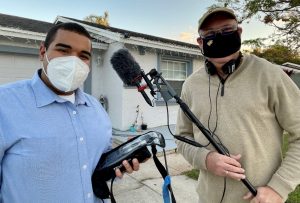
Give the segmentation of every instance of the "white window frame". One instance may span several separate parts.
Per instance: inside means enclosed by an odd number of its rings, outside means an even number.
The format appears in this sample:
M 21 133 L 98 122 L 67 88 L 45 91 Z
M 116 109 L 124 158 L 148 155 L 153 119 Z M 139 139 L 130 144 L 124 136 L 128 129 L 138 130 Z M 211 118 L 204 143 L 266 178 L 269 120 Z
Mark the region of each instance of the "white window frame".
M 176 63 L 179 64 L 185 64 L 185 75 L 183 79 L 177 78 L 172 77 L 174 78 L 172 78 L 167 76 L 163 77 L 167 80 L 174 81 L 185 81 L 185 80 L 188 76 L 188 68 L 189 64 L 188 63 L 190 62 L 184 61 L 173 60 L 167 59 L 162 59 L 161 61 L 161 65 L 164 62 L 168 63 L 167 64 L 166 70 L 167 72 L 169 71 L 173 71 L 173 75 L 174 77 L 174 72 L 178 71 L 178 72 L 182 70 L 174 70 L 174 66 Z M 161 66 L 161 72 L 165 73 L 164 72 L 165 68 L 163 69 Z M 172 64 L 172 67 L 169 67 L 169 64 Z
M 193 58 L 191 57 L 187 57 L 167 55 L 162 55 L 158 54 L 157 67 L 158 72 L 162 72 L 162 68 L 161 66 L 163 61 L 168 61 L 181 63 L 186 63 L 186 78 L 184 79 L 178 79 L 170 78 L 168 77 L 163 74 L 164 79 L 168 81 L 185 81 L 185 80 L 193 71 Z M 159 92 L 157 95 L 156 105 L 165 105 L 165 103 L 163 99 L 160 94 Z M 167 102 L 170 104 L 177 104 L 175 101 L 175 99 L 172 99 Z M 178 96 L 180 96 L 179 94 Z

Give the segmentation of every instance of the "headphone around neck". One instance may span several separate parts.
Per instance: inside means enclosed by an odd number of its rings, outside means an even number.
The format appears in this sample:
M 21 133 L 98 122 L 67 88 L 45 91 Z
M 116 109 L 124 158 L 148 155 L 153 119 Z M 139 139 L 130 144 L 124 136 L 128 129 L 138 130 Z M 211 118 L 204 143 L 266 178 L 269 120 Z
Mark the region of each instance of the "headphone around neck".
M 241 51 L 237 59 L 233 59 L 229 61 L 225 64 L 223 65 L 222 69 L 223 73 L 228 74 L 230 74 L 234 72 L 238 67 L 241 61 L 242 55 Z M 205 63 L 205 67 L 206 71 L 209 75 L 213 75 L 217 74 L 217 70 L 213 63 L 209 61 L 206 58 Z

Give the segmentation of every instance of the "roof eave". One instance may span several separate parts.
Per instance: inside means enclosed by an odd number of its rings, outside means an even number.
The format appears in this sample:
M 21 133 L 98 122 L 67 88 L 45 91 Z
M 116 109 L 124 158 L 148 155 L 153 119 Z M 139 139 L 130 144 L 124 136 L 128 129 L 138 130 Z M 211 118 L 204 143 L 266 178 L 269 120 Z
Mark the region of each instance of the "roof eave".
M 188 47 L 186 47 L 174 44 L 160 42 L 158 41 L 149 40 L 138 37 L 134 37 L 132 36 L 128 38 L 125 38 L 123 34 L 110 31 L 98 28 L 82 23 L 65 18 L 61 16 L 58 16 L 55 21 L 54 23 L 61 22 L 72 22 L 77 23 L 85 27 L 89 32 L 93 33 L 92 35 L 96 40 L 99 36 L 99 41 L 103 41 L 109 44 L 113 42 L 119 42 L 121 43 L 134 45 L 141 46 L 152 47 L 150 48 L 161 49 L 171 51 L 175 51 L 188 54 L 197 55 L 201 55 L 201 53 L 200 49 L 196 49 Z
M 46 35 L 46 33 L 41 33 L 35 32 L 19 29 L 6 27 L 0 26 L 0 36 L 3 36 L 13 38 L 18 38 L 34 40 L 43 41 Z
M 120 40 L 126 44 L 130 44 L 140 46 L 144 46 L 153 48 L 157 49 L 161 49 L 163 50 L 179 52 L 188 54 L 197 55 L 201 55 L 200 49 L 195 49 L 188 47 L 180 46 L 175 44 L 165 43 L 154 41 L 149 40 L 137 37 L 132 37 L 125 39 L 125 38 Z

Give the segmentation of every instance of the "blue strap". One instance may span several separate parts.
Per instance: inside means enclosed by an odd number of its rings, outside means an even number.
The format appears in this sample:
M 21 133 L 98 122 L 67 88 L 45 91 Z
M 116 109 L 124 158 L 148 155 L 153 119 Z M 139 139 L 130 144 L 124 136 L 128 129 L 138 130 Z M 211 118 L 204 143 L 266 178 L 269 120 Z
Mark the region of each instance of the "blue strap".
M 164 180 L 164 185 L 163 183 L 162 191 L 163 195 L 164 203 L 170 203 L 170 195 L 168 189 L 168 187 L 171 183 L 171 179 L 169 175 L 167 175 Z

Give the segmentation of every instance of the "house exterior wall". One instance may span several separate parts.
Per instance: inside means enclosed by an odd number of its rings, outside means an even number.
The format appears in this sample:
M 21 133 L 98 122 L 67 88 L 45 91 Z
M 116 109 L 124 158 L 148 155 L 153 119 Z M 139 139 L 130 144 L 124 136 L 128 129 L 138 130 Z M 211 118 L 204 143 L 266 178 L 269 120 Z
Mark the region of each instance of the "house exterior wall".
M 113 125 L 113 128 L 122 129 L 122 118 L 123 110 L 122 112 L 123 100 L 123 83 L 113 69 L 111 64 L 110 59 L 114 52 L 123 47 L 123 43 L 116 42 L 115 43 L 111 43 L 107 50 L 99 52 L 93 52 L 93 56 L 91 80 L 91 86 L 92 92 L 91 94 L 99 100 L 101 95 L 105 97 L 107 101 L 108 113 Z
M 1 60 L 0 67 L 0 85 L 21 80 L 28 79 L 32 78 L 33 75 L 36 70 L 39 69 L 41 64 L 38 57 L 38 43 L 40 42 L 26 41 L 12 37 L 9 41 L 7 38 L 0 37 L 0 62 Z
M 139 113 L 137 123 L 139 127 L 141 123 L 141 114 L 143 115 L 143 119 L 145 123 L 147 123 L 148 127 L 155 127 L 165 125 L 167 125 L 167 114 L 165 105 L 161 106 L 156 105 L 153 107 L 149 106 L 141 95 L 136 88 L 132 87 L 123 87 L 122 104 L 122 121 L 121 125 L 115 127 L 121 130 L 128 130 L 132 124 L 134 124 L 137 115 L 136 110 L 139 105 Z M 135 59 L 139 64 L 141 68 L 147 73 L 152 69 L 157 67 L 157 52 L 148 52 L 144 55 L 139 54 L 138 50 L 129 48 L 130 52 Z M 177 114 L 179 106 L 173 103 L 169 105 L 169 118 L 170 124 L 176 124 Z M 193 59 L 193 71 L 197 70 L 202 66 L 203 62 L 201 59 Z M 146 93 L 147 93 L 150 99 L 152 99 L 149 89 L 146 89 Z M 114 125 L 114 121 L 112 120 L 112 121 Z
M 109 44 L 108 48 L 94 48 L 92 51 L 92 69 L 84 86 L 84 90 L 99 100 L 101 96 L 105 97 L 107 102 L 109 116 L 112 122 L 113 128 L 121 130 L 127 130 L 134 122 L 136 118 L 136 108 L 139 104 L 139 114 L 137 124 L 141 125 L 141 114 L 143 114 L 144 122 L 148 124 L 148 127 L 155 127 L 167 124 L 167 115 L 165 106 L 158 106 L 154 101 L 155 107 L 151 107 L 147 104 L 142 96 L 135 87 L 126 87 L 113 69 L 110 60 L 114 52 L 125 47 L 123 43 L 115 41 Z M 15 38 L 9 40 L 0 36 L 0 84 L 11 82 L 22 79 L 30 79 L 36 70 L 42 67 L 38 57 L 40 41 L 36 40 L 30 40 Z M 148 50 L 145 55 L 140 54 L 138 49 L 133 46 L 127 45 L 130 52 L 147 74 L 153 68 L 157 68 L 158 56 L 155 50 L 151 51 Z M 177 115 L 178 108 L 178 104 L 170 104 L 169 108 L 170 124 L 175 124 Z M 196 70 L 201 62 L 199 59 L 193 59 L 193 69 Z M 151 99 L 152 99 L 148 89 L 146 91 Z
M 120 130 L 128 130 L 129 128 L 134 122 L 136 118 L 136 108 L 139 104 L 140 113 L 138 119 L 138 124 L 141 125 L 141 113 L 143 113 L 144 121 L 151 127 L 161 126 L 166 124 L 166 110 L 164 106 L 150 107 L 144 100 L 142 96 L 135 87 L 125 87 L 122 81 L 114 70 L 110 62 L 110 59 L 114 52 L 124 47 L 123 43 L 112 43 L 107 50 L 102 52 L 94 51 L 93 54 L 91 77 L 91 83 L 92 95 L 98 99 L 99 99 L 101 95 L 107 99 L 108 105 L 108 113 L 112 122 L 113 128 Z M 148 53 L 145 55 L 139 55 L 138 51 L 129 48 L 130 52 L 145 72 L 149 72 L 152 68 L 156 68 L 157 64 L 157 57 L 156 53 Z M 169 107 L 170 115 L 170 122 L 174 124 L 176 120 L 176 116 L 178 108 L 177 104 Z M 151 97 L 148 89 L 146 91 L 150 98 Z
M 136 113 L 137 107 L 139 104 L 139 111 L 138 124 L 141 125 L 141 113 L 143 113 L 144 120 L 148 125 L 148 127 L 152 127 L 162 125 L 164 124 L 161 119 L 157 122 L 157 117 L 152 115 L 156 115 L 159 111 L 159 107 L 150 107 L 146 102 L 141 94 L 137 90 L 137 88 L 133 87 L 125 87 L 123 94 L 123 123 L 121 127 L 122 130 L 127 130 L 134 122 L 136 118 L 137 114 Z M 157 64 L 157 58 L 156 53 L 148 52 L 144 55 L 140 55 L 137 50 L 130 49 L 130 52 L 135 59 L 139 64 L 146 74 L 153 68 L 156 68 Z M 146 93 L 147 93 L 150 99 L 152 99 L 148 89 L 146 89 Z

